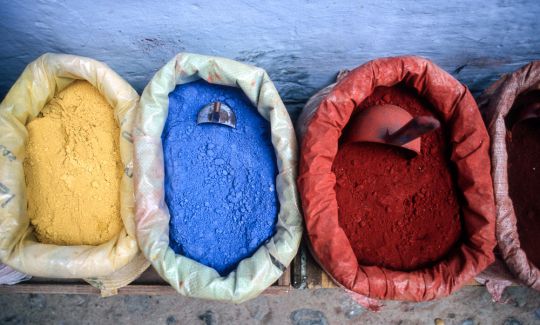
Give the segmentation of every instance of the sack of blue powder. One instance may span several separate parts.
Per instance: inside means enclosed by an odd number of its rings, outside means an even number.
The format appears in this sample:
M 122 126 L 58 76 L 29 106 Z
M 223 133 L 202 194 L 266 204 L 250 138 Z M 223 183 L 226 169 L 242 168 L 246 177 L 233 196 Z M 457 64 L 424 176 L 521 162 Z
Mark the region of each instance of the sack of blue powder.
M 296 186 L 297 144 L 292 122 L 273 84 L 264 70 L 227 59 L 186 53 L 180 53 L 157 72 L 143 92 L 134 128 L 136 208 L 136 224 L 138 240 L 142 250 L 160 275 L 180 293 L 186 296 L 239 303 L 255 297 L 279 279 L 297 252 L 302 233 L 302 223 Z M 234 114 L 234 123 L 200 123 L 199 112 L 206 107 L 215 107 L 216 103 Z

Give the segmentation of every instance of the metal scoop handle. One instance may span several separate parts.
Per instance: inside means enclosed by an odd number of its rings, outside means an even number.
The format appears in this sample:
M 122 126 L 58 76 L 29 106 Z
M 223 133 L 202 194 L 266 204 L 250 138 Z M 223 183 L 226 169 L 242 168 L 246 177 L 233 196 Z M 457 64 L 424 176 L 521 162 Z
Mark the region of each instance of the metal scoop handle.
M 214 123 L 219 123 L 220 119 L 221 102 L 214 102 L 212 105 L 212 111 L 209 115 L 209 120 Z
M 412 119 L 400 129 L 391 134 L 387 134 L 385 138 L 385 142 L 392 145 L 401 146 L 423 135 L 440 127 L 440 122 L 436 118 L 429 116 L 419 116 Z

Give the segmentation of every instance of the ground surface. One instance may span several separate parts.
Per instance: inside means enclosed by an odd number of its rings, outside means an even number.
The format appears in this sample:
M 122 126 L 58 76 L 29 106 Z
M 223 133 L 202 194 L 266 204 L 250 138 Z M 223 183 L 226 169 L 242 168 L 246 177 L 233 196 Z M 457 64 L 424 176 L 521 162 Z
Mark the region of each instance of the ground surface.
M 515 287 L 507 289 L 505 296 L 509 301 L 505 304 L 492 303 L 491 298 L 483 287 L 467 287 L 450 297 L 436 302 L 411 303 L 388 302 L 380 313 L 368 312 L 361 308 L 339 289 L 295 290 L 285 296 L 263 296 L 238 306 L 186 298 L 181 296 L 120 296 L 108 298 L 100 298 L 96 296 L 70 295 L 0 295 L 0 324 L 6 324 L 199 324 L 292 324 L 297 325 L 352 324 L 433 324 L 438 317 L 447 324 L 503 324 L 508 325 L 531 324 L 540 324 L 540 293 L 525 288 Z

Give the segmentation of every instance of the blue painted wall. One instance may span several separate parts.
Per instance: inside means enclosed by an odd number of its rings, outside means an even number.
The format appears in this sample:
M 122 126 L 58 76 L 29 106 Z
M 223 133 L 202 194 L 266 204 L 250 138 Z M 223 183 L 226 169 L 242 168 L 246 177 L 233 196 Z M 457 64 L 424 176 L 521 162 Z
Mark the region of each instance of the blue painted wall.
M 223 56 L 258 65 L 267 70 L 291 110 L 296 111 L 309 96 L 330 82 L 339 68 L 350 68 L 377 57 L 404 54 L 418 54 L 432 59 L 467 85 L 477 94 L 502 73 L 513 70 L 531 60 L 540 59 L 540 0 L 500 0 L 496 1 L 436 0 L 399 1 L 389 0 L 341 1 L 276 1 L 240 0 L 214 1 L 62 1 L 0 0 L 0 99 L 4 95 L 28 62 L 45 52 L 62 52 L 88 56 L 104 61 L 124 77 L 140 92 L 155 72 L 177 52 L 184 51 Z

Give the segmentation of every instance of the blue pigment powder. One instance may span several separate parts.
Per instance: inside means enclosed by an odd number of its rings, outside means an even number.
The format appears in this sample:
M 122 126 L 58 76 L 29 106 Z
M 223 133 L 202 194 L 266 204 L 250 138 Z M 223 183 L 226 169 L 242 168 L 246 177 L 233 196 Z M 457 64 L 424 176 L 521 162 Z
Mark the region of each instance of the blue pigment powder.
M 174 251 L 215 269 L 222 275 L 226 275 L 237 266 L 241 260 L 252 255 L 261 245 L 274 234 L 278 208 L 278 201 L 275 186 L 277 171 L 274 149 L 271 143 L 270 125 L 257 111 L 243 92 L 238 88 L 210 84 L 203 80 L 177 86 L 169 95 L 169 112 L 162 136 L 165 166 L 165 199 L 170 212 L 170 245 Z M 217 100 L 231 107 L 237 118 L 236 129 L 216 124 L 196 124 L 197 114 L 202 107 Z

